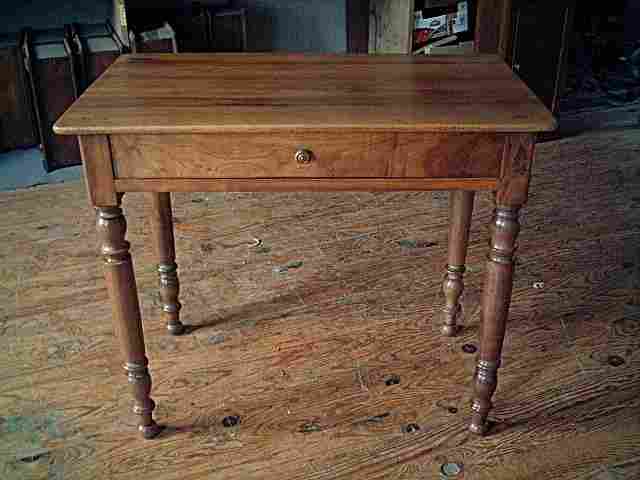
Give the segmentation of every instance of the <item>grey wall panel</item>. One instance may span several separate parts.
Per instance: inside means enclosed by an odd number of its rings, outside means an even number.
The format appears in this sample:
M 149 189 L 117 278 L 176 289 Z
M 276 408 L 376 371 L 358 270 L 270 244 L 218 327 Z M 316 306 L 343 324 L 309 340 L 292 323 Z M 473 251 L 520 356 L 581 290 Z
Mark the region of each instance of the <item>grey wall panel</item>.
M 266 51 L 277 50 L 298 52 L 339 53 L 345 52 L 347 47 L 346 32 L 346 5 L 345 0 L 324 0 L 320 1 L 290 0 L 237 0 L 232 3 L 236 6 L 248 7 L 249 11 L 248 31 L 249 43 L 249 51 Z

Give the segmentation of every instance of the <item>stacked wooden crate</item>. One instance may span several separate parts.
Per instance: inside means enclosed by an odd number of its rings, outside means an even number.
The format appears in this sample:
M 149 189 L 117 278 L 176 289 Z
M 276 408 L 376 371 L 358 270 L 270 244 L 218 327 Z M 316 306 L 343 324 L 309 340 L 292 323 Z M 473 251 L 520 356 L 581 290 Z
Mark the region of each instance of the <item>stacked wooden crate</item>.
M 77 140 L 54 135 L 52 125 L 59 117 L 82 93 L 126 48 L 108 21 L 103 24 L 88 25 L 70 24 L 61 29 L 39 30 L 24 29 L 21 38 L 20 49 L 22 53 L 34 123 L 39 143 L 44 155 L 44 168 L 48 171 L 81 163 L 80 152 Z
M 24 148 L 36 145 L 39 140 L 36 132 L 30 93 L 27 87 L 27 79 L 20 47 L 19 34 L 0 37 L 0 152 L 20 148 Z

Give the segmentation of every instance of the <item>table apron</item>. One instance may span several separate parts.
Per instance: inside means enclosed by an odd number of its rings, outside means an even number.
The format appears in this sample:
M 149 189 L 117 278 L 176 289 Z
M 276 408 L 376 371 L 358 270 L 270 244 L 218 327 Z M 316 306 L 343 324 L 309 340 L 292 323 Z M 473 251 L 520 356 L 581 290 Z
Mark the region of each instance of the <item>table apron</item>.
M 165 179 L 115 179 L 115 192 L 272 192 L 298 192 L 383 191 L 421 191 L 444 190 L 469 190 L 473 191 L 488 190 L 496 190 L 499 181 L 494 178 L 458 178 L 454 179 L 392 178 L 257 178 L 235 179 L 212 179 L 169 178 Z
M 179 179 L 311 178 L 316 179 L 377 178 L 407 179 L 498 178 L 506 136 L 502 134 L 484 133 L 369 133 L 286 132 L 275 134 L 143 134 L 111 135 L 110 139 L 115 179 Z
M 206 134 L 84 135 L 79 137 L 90 200 L 94 206 L 112 206 L 118 204 L 119 194 L 125 192 L 190 192 L 213 191 L 267 192 L 398 191 L 461 190 L 496 191 L 502 204 L 523 204 L 526 200 L 535 135 L 515 133 L 361 133 L 351 142 L 336 134 L 302 132 L 257 138 L 243 134 L 221 135 Z M 308 145 L 312 148 L 312 165 L 297 165 L 296 148 L 303 148 Z

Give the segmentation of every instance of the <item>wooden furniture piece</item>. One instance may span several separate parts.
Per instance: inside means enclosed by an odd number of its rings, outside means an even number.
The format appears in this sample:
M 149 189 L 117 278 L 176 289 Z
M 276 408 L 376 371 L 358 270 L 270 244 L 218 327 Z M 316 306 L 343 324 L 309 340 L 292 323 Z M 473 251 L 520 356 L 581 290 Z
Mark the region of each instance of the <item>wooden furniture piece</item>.
M 64 29 L 36 30 L 24 29 L 21 47 L 24 58 L 24 63 L 29 81 L 29 87 L 44 159 L 44 169 L 49 172 L 66 166 L 79 165 L 81 160 L 77 138 L 55 136 L 52 129 L 53 123 L 74 101 L 79 96 L 81 86 L 77 75 L 78 69 L 70 39 Z
M 171 333 L 184 331 L 180 318 L 179 288 L 171 219 L 170 192 L 227 191 L 334 191 L 451 190 L 451 234 L 445 282 L 444 333 L 449 336 L 456 332 L 474 190 L 495 191 L 496 204 L 482 303 L 482 325 L 470 430 L 484 434 L 497 378 L 510 300 L 519 211 L 526 201 L 536 133 L 556 128 L 553 116 L 497 56 L 408 57 L 404 56 L 204 55 L 124 55 L 56 122 L 56 133 L 79 136 L 90 200 L 96 209 L 108 289 L 112 301 L 114 325 L 124 354 L 126 370 L 133 388 L 140 429 L 145 437 L 155 436 L 159 430 L 151 415 L 154 408 L 132 261 L 125 235 L 127 226 L 120 205 L 124 192 L 148 192 L 153 200 L 153 224 L 163 313 Z
M 226 9 L 214 10 L 212 13 L 212 44 L 211 51 L 216 52 L 242 52 L 247 50 L 248 42 L 247 24 L 248 20 L 248 10 L 245 8 L 237 8 L 233 9 Z
M 355 12 L 347 16 L 347 31 L 354 33 L 348 37 L 351 45 L 361 43 L 365 34 L 369 40 L 369 53 L 411 53 L 411 39 L 414 27 L 413 16 L 416 4 L 415 0 L 347 0 L 347 13 Z M 474 31 L 475 53 L 498 54 L 505 58 L 510 55 L 512 30 L 512 0 L 469 0 L 470 15 L 473 15 L 470 24 Z M 369 29 L 365 30 L 359 27 L 360 20 L 355 14 L 370 11 Z M 454 5 L 459 0 L 443 0 L 435 2 L 421 2 L 431 6 Z M 351 53 L 357 50 L 348 49 Z
M 512 28 L 506 58 L 514 70 L 551 111 L 557 111 L 559 96 L 563 93 L 567 72 L 567 61 L 575 11 L 575 0 L 512 0 L 511 22 Z
M 33 107 L 28 89 L 28 82 L 21 52 L 19 47 L 20 41 L 18 34 L 4 36 L 0 36 L 0 152 L 11 150 L 17 148 L 24 148 L 36 145 L 38 141 L 35 119 L 33 117 Z
M 169 16 L 175 24 L 176 35 L 180 52 L 198 53 L 209 52 L 241 52 L 247 49 L 247 8 L 218 8 L 195 3 L 190 6 L 185 6 L 176 9 L 174 13 Z
M 178 53 L 178 45 L 174 29 L 167 21 L 161 27 L 139 33 L 132 28 L 129 28 L 129 41 L 132 53 Z
M 502 56 L 502 58 L 507 58 L 510 48 L 512 31 L 511 30 L 511 24 L 512 0 L 477 0 L 475 39 L 475 45 L 477 53 L 487 53 L 491 54 L 496 53 Z
M 227 0 L 208 0 L 204 2 L 181 0 L 157 0 L 151 6 L 148 2 L 128 1 L 117 11 L 128 25 L 129 36 L 133 50 L 139 53 L 161 52 L 186 53 L 223 52 L 239 52 L 247 50 L 247 8 L 231 8 L 231 2 Z M 153 37 L 148 34 L 162 24 L 165 24 L 161 37 Z M 171 35 L 166 34 L 170 23 Z M 147 35 L 140 33 L 145 31 Z
M 174 28 L 178 44 L 178 48 L 180 52 L 190 52 L 194 53 L 211 52 L 212 38 L 212 21 L 211 12 L 204 5 L 194 4 L 183 6 L 170 13 L 168 12 L 166 18 L 170 20 Z
M 346 0 L 345 11 L 345 17 L 346 23 L 345 27 L 347 40 L 347 52 L 352 53 L 368 53 L 369 35 L 369 21 L 370 9 L 369 0 Z
M 102 74 L 119 56 L 128 51 L 111 24 L 108 20 L 103 23 L 93 24 L 80 24 L 76 23 L 69 25 L 69 35 L 75 52 L 78 57 L 78 74 L 81 93 Z

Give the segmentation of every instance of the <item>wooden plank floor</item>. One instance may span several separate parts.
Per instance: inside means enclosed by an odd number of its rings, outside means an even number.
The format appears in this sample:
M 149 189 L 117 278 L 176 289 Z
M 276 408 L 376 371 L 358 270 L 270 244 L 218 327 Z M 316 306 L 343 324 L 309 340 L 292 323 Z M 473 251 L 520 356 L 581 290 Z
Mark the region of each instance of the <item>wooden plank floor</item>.
M 464 332 L 455 340 L 439 337 L 440 284 L 445 260 L 447 193 L 331 194 L 203 194 L 174 196 L 184 320 L 198 328 L 186 337 L 170 338 L 159 320 L 154 266 L 149 242 L 148 199 L 137 193 L 125 197 L 154 385 L 158 421 L 170 426 L 156 441 L 141 441 L 132 429 L 129 392 L 110 324 L 110 309 L 97 258 L 93 216 L 80 183 L 0 194 L 0 479 L 316 479 L 437 478 L 442 463 L 460 463 L 464 479 L 601 479 L 640 478 L 640 130 L 603 131 L 540 145 L 530 203 L 524 212 L 511 317 L 493 416 L 494 434 L 480 439 L 467 433 L 474 355 L 462 352 L 462 345 L 477 341 L 480 295 L 491 203 L 489 195 L 479 195 L 475 211 L 464 305 Z M 221 420 L 228 415 L 240 415 L 240 425 L 225 429 Z M 411 422 L 419 426 L 416 432 L 403 433 Z

